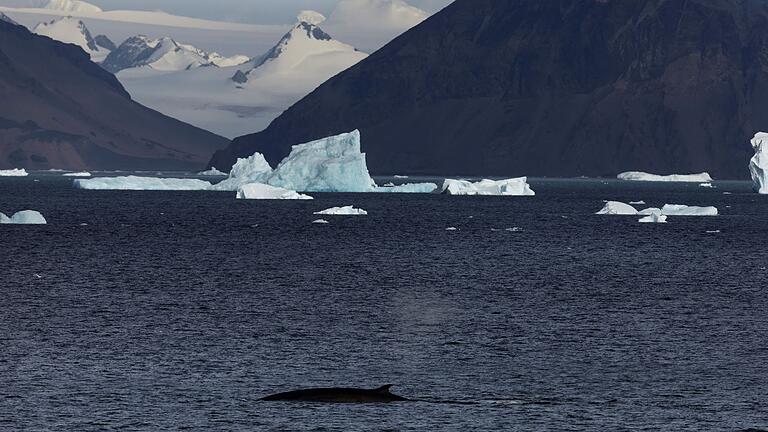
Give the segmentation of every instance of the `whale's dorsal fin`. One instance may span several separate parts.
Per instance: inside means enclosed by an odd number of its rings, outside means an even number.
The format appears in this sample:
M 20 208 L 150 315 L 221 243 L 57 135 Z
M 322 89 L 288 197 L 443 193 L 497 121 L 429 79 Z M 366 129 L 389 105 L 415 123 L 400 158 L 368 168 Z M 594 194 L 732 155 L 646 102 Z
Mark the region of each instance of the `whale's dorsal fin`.
M 386 394 L 390 394 L 390 388 L 393 387 L 393 384 L 388 384 L 375 389 L 374 388 L 374 392 L 379 393 Z

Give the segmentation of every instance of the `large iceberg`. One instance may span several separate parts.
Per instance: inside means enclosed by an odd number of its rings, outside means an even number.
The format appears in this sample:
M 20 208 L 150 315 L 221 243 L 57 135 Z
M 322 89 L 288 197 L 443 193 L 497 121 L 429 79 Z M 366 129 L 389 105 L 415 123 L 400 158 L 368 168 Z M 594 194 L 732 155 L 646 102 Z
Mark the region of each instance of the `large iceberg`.
M 602 209 L 595 214 L 602 215 L 637 215 L 638 213 L 637 209 L 630 205 L 625 203 L 614 201 L 608 201 Z
M 312 200 L 313 197 L 301 194 L 295 191 L 260 183 L 251 183 L 240 187 L 237 193 L 237 199 L 258 200 Z
M 530 188 L 526 177 L 516 178 L 496 181 L 485 179 L 479 182 L 472 182 L 464 180 L 445 179 L 442 192 L 451 195 L 485 195 L 508 196 L 534 196 L 535 192 Z
M 0 224 L 10 224 L 33 225 L 40 225 L 47 224 L 46 220 L 41 213 L 31 210 L 26 210 L 15 213 L 11 218 L 0 212 Z
M 625 172 L 618 175 L 617 178 L 621 180 L 634 181 L 665 182 L 692 182 L 697 183 L 712 182 L 713 180 L 711 176 L 707 173 L 681 175 L 677 174 L 667 175 L 659 175 L 642 172 Z
M 20 177 L 27 176 L 29 175 L 25 169 L 12 169 L 10 170 L 0 170 L 0 177 Z
M 272 168 L 261 153 L 257 153 L 247 158 L 239 158 L 232 168 L 228 178 L 221 182 L 214 185 L 212 190 L 223 191 L 237 191 L 241 186 L 252 183 L 268 183 L 269 178 L 272 173 Z
M 125 176 L 123 177 L 108 177 L 88 179 L 78 179 L 73 182 L 74 187 L 79 189 L 96 190 L 147 190 L 170 191 L 182 191 L 205 190 L 211 189 L 212 184 L 208 182 L 196 179 L 183 179 Z
M 355 208 L 352 206 L 345 206 L 343 207 L 335 207 L 313 213 L 316 215 L 368 215 L 367 211 L 363 209 Z
M 761 194 L 768 194 L 768 133 L 758 132 L 751 141 L 755 154 L 750 161 L 749 167 L 755 191 Z
M 272 185 L 304 192 L 372 192 L 376 188 L 376 184 L 368 172 L 365 154 L 361 152 L 360 132 L 356 130 L 351 132 L 314 141 L 294 146 L 291 152 L 278 166 L 272 174 L 267 182 Z

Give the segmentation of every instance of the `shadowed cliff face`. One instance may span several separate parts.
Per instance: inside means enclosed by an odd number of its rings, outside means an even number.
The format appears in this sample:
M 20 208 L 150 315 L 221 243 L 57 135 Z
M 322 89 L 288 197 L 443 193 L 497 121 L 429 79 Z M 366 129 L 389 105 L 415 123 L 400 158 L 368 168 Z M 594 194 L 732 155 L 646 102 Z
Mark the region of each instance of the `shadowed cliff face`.
M 235 159 L 260 150 L 273 165 L 288 153 L 292 145 L 359 127 L 372 172 L 378 173 L 518 175 L 555 176 L 606 176 L 633 169 L 663 173 L 708 171 L 720 178 L 745 178 L 750 151 L 748 140 L 756 130 L 768 128 L 768 73 L 768 2 L 761 0 L 459 0 L 354 67 L 334 77 L 281 115 L 265 131 L 236 139 L 227 149 L 216 154 L 211 163 L 219 168 L 231 166 Z
M 204 166 L 211 153 L 226 144 L 226 139 L 170 118 L 133 102 L 115 77 L 90 61 L 88 55 L 78 47 L 33 34 L 22 27 L 0 20 L 0 138 L 0 168 L 19 167 L 34 169 L 60 168 L 67 169 L 192 169 Z

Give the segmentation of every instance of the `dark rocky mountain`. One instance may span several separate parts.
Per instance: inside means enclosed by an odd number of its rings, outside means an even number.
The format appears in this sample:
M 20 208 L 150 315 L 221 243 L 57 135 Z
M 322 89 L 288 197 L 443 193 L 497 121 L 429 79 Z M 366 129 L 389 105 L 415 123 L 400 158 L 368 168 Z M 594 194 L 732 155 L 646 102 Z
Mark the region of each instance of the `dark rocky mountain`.
M 81 48 L 30 33 L 26 28 L 0 20 L 0 107 L 0 168 L 19 167 L 34 169 L 62 168 L 67 169 L 194 169 L 204 166 L 211 153 L 226 144 L 225 139 L 163 115 L 134 102 L 114 76 L 90 61 L 89 56 Z
M 767 0 L 459 0 L 356 65 L 328 81 L 285 112 L 264 131 L 236 139 L 227 149 L 217 153 L 210 164 L 227 169 L 236 158 L 261 151 L 273 165 L 288 153 L 291 145 L 359 128 L 373 173 L 569 176 L 611 176 L 626 170 L 677 173 L 708 171 L 718 178 L 744 178 L 751 150 L 747 142 L 756 130 L 768 128 L 768 13 Z
M 0 21 L 4 21 L 4 22 L 16 25 L 18 25 L 18 23 L 4 13 L 0 12 Z
M 94 39 L 96 45 L 102 48 L 106 49 L 110 51 L 114 51 L 117 47 L 111 39 L 110 39 L 105 35 L 97 35 Z

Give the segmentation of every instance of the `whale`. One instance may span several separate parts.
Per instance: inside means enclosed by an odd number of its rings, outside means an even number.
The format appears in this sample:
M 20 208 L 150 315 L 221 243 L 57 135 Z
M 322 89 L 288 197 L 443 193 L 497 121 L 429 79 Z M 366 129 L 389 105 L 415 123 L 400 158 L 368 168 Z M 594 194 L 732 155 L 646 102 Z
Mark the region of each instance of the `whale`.
M 387 403 L 394 402 L 409 401 L 409 399 L 393 394 L 390 390 L 393 385 L 389 384 L 373 389 L 347 388 L 314 388 L 298 390 L 270 395 L 259 399 L 265 401 L 299 402 L 349 403 Z

